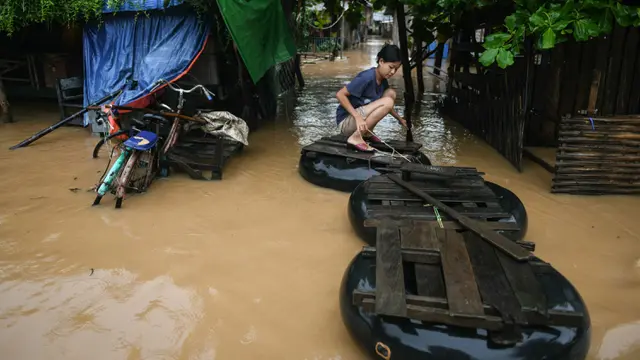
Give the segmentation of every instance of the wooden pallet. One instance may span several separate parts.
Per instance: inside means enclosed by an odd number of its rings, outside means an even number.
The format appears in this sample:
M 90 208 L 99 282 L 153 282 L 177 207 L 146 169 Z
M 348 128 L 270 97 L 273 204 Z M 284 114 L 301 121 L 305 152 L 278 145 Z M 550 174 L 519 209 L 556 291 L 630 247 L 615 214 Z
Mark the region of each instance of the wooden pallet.
M 583 194 L 640 194 L 640 117 L 633 115 L 612 117 L 566 117 L 561 120 L 556 158 L 555 172 L 551 192 L 556 193 Z
M 401 157 L 394 157 L 382 155 L 378 153 L 362 152 L 347 148 L 347 137 L 342 135 L 336 135 L 329 137 L 324 137 L 302 148 L 302 153 L 308 153 L 313 152 L 327 154 L 352 159 L 362 160 L 369 162 L 373 165 L 380 165 L 384 166 L 393 165 L 398 165 L 408 162 Z M 386 142 L 400 153 L 407 155 L 415 155 L 422 146 L 418 143 L 391 140 Z M 384 144 L 371 144 L 371 146 L 379 150 L 387 152 L 393 151 Z
M 519 340 L 515 325 L 547 325 L 576 327 L 582 325 L 584 314 L 577 312 L 548 310 L 546 296 L 535 275 L 551 270 L 550 264 L 539 261 L 518 262 L 481 239 L 471 231 L 460 233 L 455 230 L 442 229 L 429 222 L 416 222 L 411 226 L 401 226 L 389 221 L 382 221 L 377 228 L 377 248 L 365 247 L 364 256 L 376 256 L 376 288 L 374 292 L 354 291 L 352 302 L 367 312 L 379 315 L 408 318 L 423 321 L 472 328 L 482 328 L 495 332 L 503 342 L 513 343 Z M 404 275 L 407 268 L 415 273 L 415 284 L 405 281 Z
M 474 168 L 427 166 L 408 163 L 386 169 L 391 172 L 401 174 L 403 179 L 421 190 L 428 193 L 460 213 L 472 219 L 484 222 L 488 229 L 515 232 L 520 230 L 519 225 L 514 222 L 504 222 L 513 216 L 502 208 L 496 195 L 485 183 L 481 173 Z M 364 226 L 374 226 L 379 219 L 437 221 L 437 216 L 433 206 L 425 206 L 427 202 L 419 196 L 396 183 L 387 175 L 371 177 L 364 189 L 369 205 L 368 210 L 369 216 Z M 444 212 L 438 212 L 445 227 L 449 229 L 461 229 L 462 227 Z
M 167 157 L 171 165 L 187 173 L 192 179 L 201 180 L 221 180 L 224 166 L 227 161 L 234 155 L 243 149 L 243 144 L 233 140 L 225 139 L 220 140 L 218 137 L 208 135 L 203 137 L 185 136 L 179 138 L 175 145 L 170 150 Z M 209 179 L 204 176 L 203 171 L 211 171 L 211 175 Z

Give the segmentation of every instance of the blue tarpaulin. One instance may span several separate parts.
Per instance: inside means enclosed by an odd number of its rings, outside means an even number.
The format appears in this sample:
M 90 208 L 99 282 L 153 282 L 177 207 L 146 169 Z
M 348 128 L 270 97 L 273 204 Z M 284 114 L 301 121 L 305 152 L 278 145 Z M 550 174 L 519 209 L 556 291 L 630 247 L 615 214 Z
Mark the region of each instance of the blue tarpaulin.
M 84 66 L 84 106 L 94 102 L 116 91 L 126 85 L 124 92 L 117 99 L 115 105 L 127 105 L 148 95 L 158 79 L 173 81 L 185 73 L 204 47 L 210 28 L 210 24 L 197 18 L 196 14 L 187 9 L 169 10 L 163 11 L 148 11 L 148 16 L 140 15 L 134 21 L 134 13 L 121 13 L 115 16 L 105 16 L 103 24 L 85 24 L 83 36 Z M 147 5 L 151 6 L 157 3 L 162 7 L 163 0 L 146 0 Z M 85 126 L 89 123 L 85 116 Z

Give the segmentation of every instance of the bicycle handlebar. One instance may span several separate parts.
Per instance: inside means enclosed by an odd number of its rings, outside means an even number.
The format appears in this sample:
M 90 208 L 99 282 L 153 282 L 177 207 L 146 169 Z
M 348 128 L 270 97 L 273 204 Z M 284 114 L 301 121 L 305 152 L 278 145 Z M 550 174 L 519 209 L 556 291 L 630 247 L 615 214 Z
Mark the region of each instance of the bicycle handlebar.
M 212 101 L 214 94 L 212 93 L 202 85 L 197 85 L 193 87 L 189 90 L 185 90 L 181 88 L 176 85 L 169 82 L 163 79 L 157 80 L 157 84 L 164 84 L 173 91 L 186 93 L 190 93 L 196 90 L 196 89 L 200 89 L 210 102 L 211 101 Z

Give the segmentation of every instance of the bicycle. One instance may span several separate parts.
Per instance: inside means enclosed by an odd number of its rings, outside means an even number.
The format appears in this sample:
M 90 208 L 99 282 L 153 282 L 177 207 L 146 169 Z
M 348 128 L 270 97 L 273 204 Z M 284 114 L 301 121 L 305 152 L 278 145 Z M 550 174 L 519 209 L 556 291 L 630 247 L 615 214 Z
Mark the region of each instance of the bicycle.
M 165 85 L 172 90 L 178 92 L 177 114 L 181 114 L 185 104 L 184 94 L 191 93 L 199 88 L 209 101 L 212 101 L 214 94 L 212 93 L 202 85 L 196 85 L 189 90 L 185 90 L 176 85 L 169 82 L 163 79 L 157 81 L 158 86 Z M 179 133 L 180 117 L 176 116 L 173 122 L 172 127 L 166 140 L 162 151 L 163 157 L 171 149 L 177 140 Z
M 180 120 L 185 101 L 184 96 L 185 93 L 191 93 L 199 88 L 210 102 L 215 95 L 203 86 L 201 85 L 197 85 L 188 90 L 181 89 L 179 86 L 172 84 L 163 79 L 157 81 L 155 86 L 152 91 L 156 91 L 155 88 L 164 84 L 170 89 L 179 93 L 177 110 L 176 112 L 171 108 L 165 104 L 158 102 L 159 107 L 166 110 L 175 115 L 173 123 L 166 140 L 163 148 L 162 155 L 164 156 L 175 143 L 178 137 Z M 106 136 L 97 143 L 93 151 L 93 158 L 97 158 L 102 146 L 114 138 L 119 139 L 128 132 L 125 130 L 117 130 L 113 120 L 109 119 L 109 124 L 114 132 Z M 132 109 L 124 107 L 114 106 L 112 107 L 138 111 L 150 111 L 145 109 Z M 196 119 L 190 118 L 188 119 L 192 121 L 196 121 Z
M 158 103 L 161 107 L 169 110 L 174 119 L 171 129 L 162 147 L 162 151 L 158 154 L 158 144 L 159 123 L 167 120 L 162 113 L 154 110 L 112 105 L 100 107 L 99 118 L 101 122 L 106 115 L 109 124 L 110 134 L 99 141 L 93 152 L 93 157 L 96 158 L 102 146 L 115 137 L 123 142 L 112 148 L 112 152 L 118 147 L 122 149 L 115 163 L 101 181 L 96 190 L 98 194 L 92 205 L 98 205 L 105 194 L 109 191 L 115 192 L 116 200 L 115 208 L 121 208 L 127 188 L 132 188 L 140 192 L 144 192 L 152 182 L 159 168 L 165 175 L 168 169 L 161 165 L 166 161 L 166 153 L 176 141 L 178 136 L 180 119 L 185 118 L 192 121 L 197 121 L 196 119 L 181 115 L 185 100 L 184 94 L 200 89 L 211 102 L 213 94 L 202 85 L 197 85 L 189 90 L 182 89 L 162 79 L 156 82 L 157 86 L 165 85 L 169 88 L 179 93 L 177 112 L 173 113 L 171 108 L 164 104 Z M 142 118 L 150 121 L 158 120 L 155 133 L 150 131 L 142 130 L 133 126 L 131 132 L 136 131 L 135 135 L 127 136 L 125 130 L 119 130 L 112 109 L 118 109 L 157 113 L 155 114 L 145 114 Z M 143 180 L 139 187 L 133 186 L 131 178 L 134 166 L 139 163 L 146 169 L 143 175 Z M 117 177 L 115 189 L 113 183 Z
M 128 188 L 133 189 L 139 192 L 143 192 L 147 190 L 154 178 L 159 168 L 159 158 L 157 148 L 159 137 L 155 132 L 140 129 L 132 125 L 131 135 L 119 145 L 120 153 L 113 165 L 101 179 L 96 189 L 97 195 L 92 206 L 98 205 L 105 194 L 110 191 L 115 194 L 116 199 L 115 208 L 121 208 L 123 199 Z M 144 114 L 142 122 L 134 121 L 144 127 L 156 120 L 156 127 L 158 130 L 160 123 L 168 121 L 163 116 L 151 114 Z M 133 172 L 137 164 L 143 169 L 142 176 L 139 178 L 132 179 Z M 114 146 L 112 153 L 116 148 Z

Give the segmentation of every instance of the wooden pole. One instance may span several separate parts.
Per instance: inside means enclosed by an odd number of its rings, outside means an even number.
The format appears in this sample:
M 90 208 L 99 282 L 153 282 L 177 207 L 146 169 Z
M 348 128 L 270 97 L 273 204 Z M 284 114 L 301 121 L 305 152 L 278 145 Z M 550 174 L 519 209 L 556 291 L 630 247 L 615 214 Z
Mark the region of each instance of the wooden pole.
M 415 47 L 416 51 L 416 72 L 417 76 L 418 94 L 423 94 L 425 89 L 424 84 L 423 64 L 422 51 L 422 39 L 418 36 L 414 36 Z
M 436 56 L 434 64 L 434 74 L 436 75 L 440 75 L 440 69 L 442 65 L 443 58 L 444 52 L 444 47 L 445 43 L 438 43 L 436 50 Z
M 13 122 L 13 119 L 11 109 L 5 91 L 2 80 L 0 78 L 0 123 L 8 123 Z
M 405 99 L 405 103 L 413 103 L 415 100 L 411 71 L 408 54 L 408 50 L 406 24 L 404 6 L 399 0 L 396 0 L 396 13 L 398 24 L 398 32 L 402 61 L 403 74 L 405 86 L 405 91 L 404 95 Z

